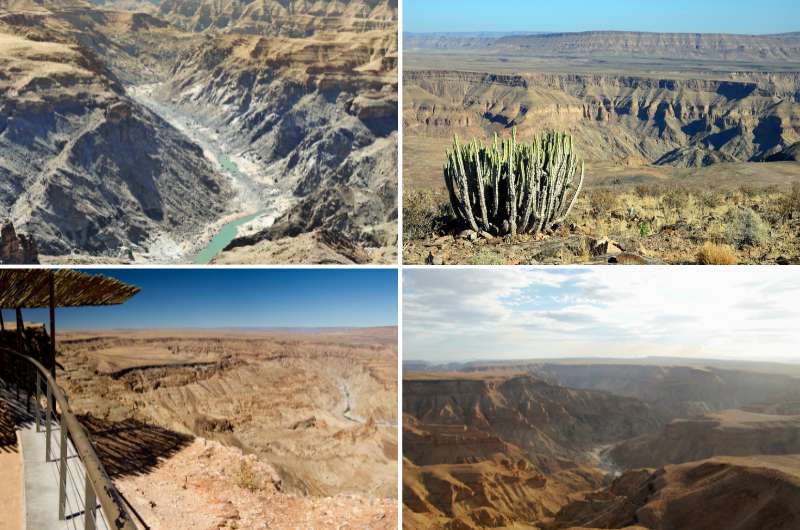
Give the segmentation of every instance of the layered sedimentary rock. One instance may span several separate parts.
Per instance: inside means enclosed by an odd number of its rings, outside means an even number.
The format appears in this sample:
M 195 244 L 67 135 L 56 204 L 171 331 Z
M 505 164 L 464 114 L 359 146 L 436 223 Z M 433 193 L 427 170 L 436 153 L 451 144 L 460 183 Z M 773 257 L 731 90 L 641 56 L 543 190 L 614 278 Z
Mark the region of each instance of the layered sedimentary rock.
M 404 378 L 404 440 L 404 519 L 406 527 L 475 528 L 489 526 L 508 526 L 520 521 L 549 520 L 577 494 L 599 488 L 603 483 L 603 472 L 596 468 L 598 460 L 588 455 L 596 445 L 631 437 L 633 432 L 644 432 L 659 425 L 647 406 L 635 399 L 618 397 L 607 393 L 566 389 L 525 375 L 457 374 L 423 374 Z
M 184 0 L 164 2 L 157 6 L 135 0 L 96 2 L 102 9 L 81 0 L 67 2 L 16 0 L 0 5 L 0 34 L 4 40 L 0 72 L 0 212 L 37 238 L 43 254 L 63 256 L 73 254 L 159 260 L 186 260 L 219 229 L 223 217 L 258 211 L 265 217 L 234 248 L 282 240 L 278 249 L 252 248 L 239 256 L 253 262 L 304 261 L 305 248 L 315 244 L 313 255 L 326 262 L 394 261 L 397 231 L 397 65 L 396 2 L 219 2 Z M 227 157 L 242 156 L 248 166 L 232 174 Z M 160 108 L 142 96 L 154 85 Z M 239 182 L 242 172 L 259 182 Z M 355 248 L 355 252 L 338 252 L 334 247 Z M 198 135 L 195 126 L 209 132 Z
M 548 530 L 571 528 L 621 529 L 625 528 L 698 530 L 712 528 L 729 528 L 739 530 L 756 530 L 767 528 L 778 530 L 789 530 L 800 526 L 800 506 L 795 500 L 800 497 L 800 457 L 796 456 L 743 458 L 723 457 L 653 470 L 639 470 L 626 472 L 607 488 L 594 493 L 565 507 L 552 522 L 543 526 Z
M 513 54 L 537 57 L 612 57 L 676 59 L 688 60 L 695 59 L 733 62 L 738 61 L 777 62 L 796 61 L 800 51 L 800 33 L 764 35 L 632 32 L 615 31 L 588 31 L 573 33 L 507 34 L 410 34 L 405 41 L 407 49 L 458 49 L 468 47 L 498 54 Z
M 193 31 L 202 31 L 208 29 L 225 29 L 234 27 L 239 31 L 265 35 L 264 28 L 269 31 L 265 34 L 296 37 L 305 37 L 322 30 L 349 31 L 364 31 L 378 29 L 396 29 L 397 0 L 338 0 L 334 1 L 312 0 L 290 0 L 286 2 L 268 2 L 248 0 L 225 0 L 221 1 L 199 0 L 163 0 L 157 8 L 160 16 Z
M 739 410 L 729 410 L 699 418 L 675 420 L 661 430 L 628 440 L 614 447 L 608 454 L 609 458 L 622 468 L 654 467 L 700 460 L 720 455 L 735 456 L 800 454 L 800 416 L 756 413 Z
M 397 169 L 397 104 L 396 35 L 388 29 L 340 34 L 326 33 L 303 39 L 232 34 L 208 39 L 203 46 L 180 57 L 167 90 L 171 101 L 218 132 L 232 148 L 243 153 L 257 164 L 271 184 L 297 198 L 289 210 L 283 213 L 269 229 L 233 242 L 231 249 L 267 240 L 277 240 L 319 230 L 330 230 L 364 248 L 394 247 L 396 239 Z
M 764 160 L 796 143 L 800 136 L 800 77 L 796 74 L 739 74 L 723 80 L 640 76 L 636 75 L 535 73 L 514 75 L 434 70 L 405 72 L 404 123 L 409 136 L 472 136 L 485 137 L 502 128 L 517 127 L 522 136 L 548 129 L 569 130 L 588 159 L 625 164 L 653 163 L 680 166 L 697 166 L 723 162 Z
M 755 405 L 762 402 L 783 403 L 798 390 L 797 376 L 712 367 L 670 366 L 651 366 L 599 363 L 582 365 L 560 364 L 536 364 L 528 366 L 531 371 L 548 380 L 568 387 L 608 391 L 618 395 L 635 397 L 647 403 L 665 420 L 676 418 L 700 417 L 707 413 Z
M 491 527 L 566 529 L 667 530 L 688 528 L 791 529 L 798 523 L 799 511 L 780 507 L 798 496 L 800 437 L 797 384 L 791 368 L 765 363 L 719 363 L 740 370 L 683 366 L 639 366 L 620 364 L 544 363 L 517 361 L 456 364 L 447 366 L 460 372 L 407 371 L 404 379 L 403 478 L 404 527 L 409 528 L 473 529 Z M 721 407 L 726 403 L 741 403 L 744 408 L 701 415 L 702 411 Z M 409 363 L 408 369 L 430 368 L 423 363 Z M 521 370 L 533 371 L 536 375 L 520 375 Z M 685 413 L 691 416 L 664 422 Z
M 0 214 L 12 219 L 17 228 L 35 236 L 40 251 L 45 254 L 89 253 L 116 256 L 134 249 L 146 250 L 156 234 L 182 239 L 198 231 L 221 212 L 228 193 L 225 182 L 213 170 L 199 147 L 145 108 L 130 99 L 117 76 L 90 49 L 76 41 L 51 15 L 21 16 L 7 15 L 0 17 L 0 64 L 0 201 Z

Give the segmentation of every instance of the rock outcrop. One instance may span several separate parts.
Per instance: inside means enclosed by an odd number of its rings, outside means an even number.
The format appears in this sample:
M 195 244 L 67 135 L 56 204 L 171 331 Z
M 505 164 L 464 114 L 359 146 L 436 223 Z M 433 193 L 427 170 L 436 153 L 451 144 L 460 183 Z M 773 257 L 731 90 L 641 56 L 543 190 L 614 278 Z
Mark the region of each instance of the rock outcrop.
M 608 454 L 609 458 L 621 468 L 654 467 L 700 460 L 722 455 L 731 456 L 774 455 L 800 454 L 800 416 L 755 413 L 738 410 L 728 410 L 701 418 L 674 420 L 659 431 L 643 435 L 626 441 L 614 447 Z
M 2 224 L 0 231 L 0 264 L 39 264 L 37 247 L 35 241 L 30 237 L 23 234 L 17 234 L 11 221 L 7 221 Z
M 395 262 L 397 233 L 397 1 L 283 2 L 168 0 L 156 6 L 136 0 L 104 0 L 105 10 L 82 0 L 56 1 L 16 0 L 0 8 L 0 67 L 14 75 L 0 76 L 0 214 L 35 236 L 43 255 L 92 259 L 186 260 L 226 214 L 265 209 L 257 227 L 271 226 L 256 242 L 287 240 L 314 233 L 333 232 L 373 262 Z M 257 184 L 224 174 L 213 160 L 217 147 L 247 160 L 247 179 L 256 174 Z M 176 115 L 211 132 L 214 149 L 175 119 Z M 168 112 L 151 104 L 148 87 L 160 86 L 159 95 Z M 263 191 L 281 205 L 263 204 Z M 300 256 L 300 250 L 282 256 Z
M 702 530 L 713 528 L 723 528 L 741 530 L 790 530 L 800 526 L 800 505 L 796 501 L 800 496 L 800 457 L 796 455 L 783 457 L 760 457 L 746 458 L 724 457 L 662 468 L 655 471 L 641 470 L 626 472 L 608 487 L 574 502 L 564 508 L 551 523 L 544 525 L 545 530 L 572 528 L 599 529 L 620 529 L 624 528 Z

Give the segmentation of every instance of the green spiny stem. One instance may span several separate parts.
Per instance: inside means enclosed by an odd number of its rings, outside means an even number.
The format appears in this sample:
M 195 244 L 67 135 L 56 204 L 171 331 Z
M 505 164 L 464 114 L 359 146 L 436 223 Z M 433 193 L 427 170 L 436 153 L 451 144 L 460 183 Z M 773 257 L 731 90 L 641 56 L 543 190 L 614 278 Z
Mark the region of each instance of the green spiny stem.
M 463 145 L 454 137 L 452 152 L 448 151 L 443 172 L 450 200 L 457 218 L 474 230 L 485 230 L 494 232 L 503 227 L 510 234 L 535 233 L 563 222 L 572 209 L 582 188 L 584 169 L 582 161 L 577 187 L 574 182 L 579 162 L 572 137 L 566 133 L 547 132 L 534 137 L 529 143 L 516 141 L 516 130 L 512 130 L 510 138 L 500 141 L 496 134 L 489 146 L 475 140 Z

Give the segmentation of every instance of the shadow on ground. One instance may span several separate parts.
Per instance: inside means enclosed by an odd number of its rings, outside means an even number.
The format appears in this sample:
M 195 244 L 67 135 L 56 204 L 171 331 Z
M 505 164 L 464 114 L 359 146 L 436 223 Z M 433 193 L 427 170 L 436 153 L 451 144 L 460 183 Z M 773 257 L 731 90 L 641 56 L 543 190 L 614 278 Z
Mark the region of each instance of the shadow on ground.
M 18 453 L 16 433 L 16 423 L 13 415 L 9 410 L 5 402 L 0 400 L 0 453 Z
M 130 476 L 146 474 L 159 465 L 161 461 L 169 458 L 191 443 L 193 436 L 175 432 L 161 427 L 146 424 L 138 420 L 132 419 L 116 422 L 105 420 L 88 415 L 80 415 L 78 417 L 94 444 L 98 455 L 110 477 L 114 479 Z

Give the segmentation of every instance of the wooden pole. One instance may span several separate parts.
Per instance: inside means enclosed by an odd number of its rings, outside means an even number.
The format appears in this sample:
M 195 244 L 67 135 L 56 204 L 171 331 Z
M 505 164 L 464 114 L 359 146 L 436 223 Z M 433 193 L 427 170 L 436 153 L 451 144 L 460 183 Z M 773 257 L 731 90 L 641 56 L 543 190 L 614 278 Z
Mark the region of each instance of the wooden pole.
M 55 320 L 55 301 L 54 278 L 54 272 L 51 270 L 49 274 L 49 316 L 51 345 L 51 364 L 50 368 L 52 377 L 55 381 L 56 375 L 56 343 Z
M 23 336 L 24 326 L 21 308 L 17 307 L 15 311 L 16 319 L 16 328 L 18 343 L 18 350 L 20 353 L 24 353 L 24 340 Z
M 16 316 L 16 329 L 18 345 L 18 350 L 20 353 L 24 353 L 23 347 L 24 343 L 23 333 L 24 327 L 21 308 L 17 307 L 15 312 Z M 18 363 L 15 369 L 16 391 L 16 396 L 19 400 L 19 389 L 21 374 L 21 363 Z
M 5 331 L 5 329 L 3 315 L 2 309 L 0 309 L 0 331 Z

